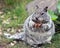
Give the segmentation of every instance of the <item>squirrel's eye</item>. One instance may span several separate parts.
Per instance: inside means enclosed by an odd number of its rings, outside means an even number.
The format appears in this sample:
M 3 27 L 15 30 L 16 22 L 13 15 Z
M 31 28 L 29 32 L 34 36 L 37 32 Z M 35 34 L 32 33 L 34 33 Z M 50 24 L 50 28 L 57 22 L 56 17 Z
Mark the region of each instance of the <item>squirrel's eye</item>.
M 41 13 L 42 16 L 44 13 Z
M 37 20 L 38 20 L 37 16 L 36 19 Z

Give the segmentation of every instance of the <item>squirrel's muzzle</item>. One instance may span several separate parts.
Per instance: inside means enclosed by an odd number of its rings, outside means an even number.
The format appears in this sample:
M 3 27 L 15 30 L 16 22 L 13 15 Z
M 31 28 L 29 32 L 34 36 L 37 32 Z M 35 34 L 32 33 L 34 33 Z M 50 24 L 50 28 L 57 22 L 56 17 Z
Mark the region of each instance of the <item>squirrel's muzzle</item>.
M 40 28 L 42 25 L 42 23 L 36 23 L 32 26 L 35 28 Z

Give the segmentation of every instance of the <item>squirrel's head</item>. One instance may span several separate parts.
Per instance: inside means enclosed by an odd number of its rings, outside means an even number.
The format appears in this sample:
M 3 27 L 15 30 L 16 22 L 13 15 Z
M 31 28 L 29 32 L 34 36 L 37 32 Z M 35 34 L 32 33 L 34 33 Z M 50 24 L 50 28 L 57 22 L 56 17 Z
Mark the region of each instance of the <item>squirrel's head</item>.
M 48 23 L 50 19 L 50 17 L 49 17 L 47 12 L 48 8 L 49 7 L 45 7 L 41 12 L 41 9 L 37 6 L 36 5 L 37 9 L 35 13 L 34 13 L 32 17 L 32 21 L 35 23 L 34 26 L 39 27 L 43 24 Z

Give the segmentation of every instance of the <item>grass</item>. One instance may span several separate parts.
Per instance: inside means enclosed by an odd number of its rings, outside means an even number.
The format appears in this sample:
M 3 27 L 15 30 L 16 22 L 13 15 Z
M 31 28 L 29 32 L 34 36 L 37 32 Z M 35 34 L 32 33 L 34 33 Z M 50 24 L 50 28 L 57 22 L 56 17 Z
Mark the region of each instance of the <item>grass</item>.
M 9 1 L 5 0 L 8 2 L 6 2 L 7 6 L 11 5 L 15 7 L 11 9 L 12 8 L 8 9 L 8 6 L 5 10 L 6 12 L 2 15 L 0 15 L 0 27 L 8 28 L 11 27 L 15 27 L 15 29 L 18 25 L 19 27 L 19 24 L 23 24 L 25 20 L 28 16 L 28 15 L 25 9 L 26 4 L 32 0 L 19 0 L 18 4 L 17 1 L 18 0 L 14 0 L 17 2 L 11 2 L 11 0 L 7 0 Z M 7 47 L 5 48 L 30 48 L 30 47 L 25 45 L 24 43 L 20 42 L 15 45 L 11 47 L 10 45 L 9 47 L 7 43 L 14 40 L 10 39 L 12 40 L 8 39 L 7 40 L 4 36 L 0 36 L 0 45 L 7 45 Z M 60 48 L 60 34 L 56 34 L 53 36 L 52 43 L 53 44 L 47 44 L 43 45 L 44 47 L 45 48 Z M 4 21 L 6 21 L 10 23 L 8 24 L 4 23 L 4 24 L 1 23 Z M 1 18 L 1 16 L 2 16 L 2 17 Z M 7 20 L 8 20 L 9 21 L 7 21 Z
M 52 40 L 52 44 L 47 44 L 46 43 L 45 48 L 60 48 L 60 34 L 55 34 L 55 35 Z
M 9 19 L 10 19 L 10 24 L 3 25 L 6 27 L 16 27 L 20 24 L 24 23 L 24 21 L 27 17 L 28 16 L 25 8 L 27 3 L 31 1 L 29 0 L 20 0 L 20 2 L 14 2 L 16 3 L 12 2 L 15 0 L 12 1 L 8 0 L 6 1 L 5 1 L 7 5 L 7 6 L 12 5 L 15 7 L 11 9 L 8 9 L 8 7 L 4 10 L 7 12 L 3 14 L 4 18 L 3 17 L 2 21 L 5 20 L 5 21 Z M 2 23 L 1 25 L 3 26 Z M 13 3 L 15 4 L 12 4 Z M 0 16 L 0 18 L 1 18 L 1 17 Z

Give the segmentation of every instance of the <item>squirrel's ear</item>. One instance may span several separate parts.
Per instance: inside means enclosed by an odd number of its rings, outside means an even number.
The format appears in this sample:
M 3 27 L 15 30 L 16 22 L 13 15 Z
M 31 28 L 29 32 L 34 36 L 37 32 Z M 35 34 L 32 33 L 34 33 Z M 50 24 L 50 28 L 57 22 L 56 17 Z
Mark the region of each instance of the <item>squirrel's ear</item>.
M 37 4 L 36 6 L 37 10 L 39 7 Z
M 48 8 L 48 6 L 44 8 L 44 11 L 47 12 Z

